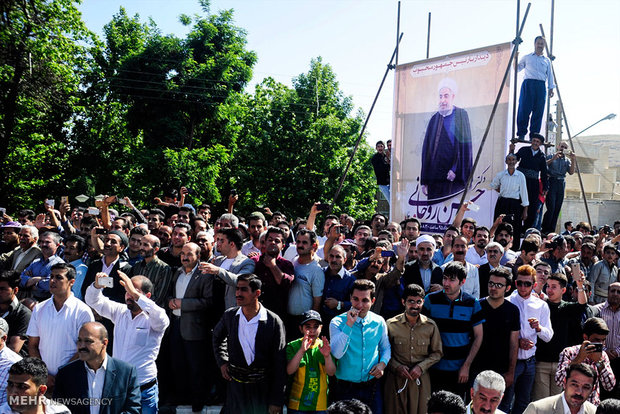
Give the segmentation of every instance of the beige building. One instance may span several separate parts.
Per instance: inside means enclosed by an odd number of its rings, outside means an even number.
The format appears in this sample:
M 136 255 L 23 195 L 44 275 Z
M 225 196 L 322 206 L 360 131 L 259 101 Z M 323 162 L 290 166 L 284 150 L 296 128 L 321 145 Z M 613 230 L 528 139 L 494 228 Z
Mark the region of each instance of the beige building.
M 614 221 L 620 220 L 620 135 L 592 135 L 576 137 L 573 141 L 580 171 L 592 222 L 596 227 L 606 224 L 612 225 Z M 565 199 L 558 223 L 561 227 L 565 221 L 570 220 L 574 222 L 587 221 L 587 217 L 578 177 L 576 173 L 567 177 Z

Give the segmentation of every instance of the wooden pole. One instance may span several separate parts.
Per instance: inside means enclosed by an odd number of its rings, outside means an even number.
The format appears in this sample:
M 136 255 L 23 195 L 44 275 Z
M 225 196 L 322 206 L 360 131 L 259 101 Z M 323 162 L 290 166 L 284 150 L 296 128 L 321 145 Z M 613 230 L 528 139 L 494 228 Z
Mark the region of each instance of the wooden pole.
M 460 201 L 460 205 L 464 204 L 468 189 L 472 181 L 485 143 L 488 136 L 493 119 L 496 111 L 505 85 L 516 54 L 516 47 L 513 48 L 498 92 L 496 98 L 492 111 L 479 148 L 469 177 Z M 532 3 L 528 3 L 519 31 L 514 41 L 516 43 L 520 37 Z
M 399 49 L 398 45 L 399 45 L 400 25 L 400 13 L 401 3 L 402 2 L 398 1 L 397 16 L 397 21 L 396 42 L 396 50 L 395 63 L 396 67 L 398 65 Z
M 516 134 L 517 95 L 518 78 L 517 73 L 518 75 L 518 50 L 519 42 L 516 42 L 514 47 L 516 51 L 514 63 L 513 100 L 512 126 L 512 131 L 511 138 L 515 138 Z M 517 37 L 519 32 L 520 16 L 520 0 L 517 0 L 516 26 L 515 36 Z
M 549 45 L 548 50 L 549 58 L 552 62 L 554 60 L 553 51 L 553 46 L 554 24 L 554 5 L 555 1 L 553 0 L 551 2 L 551 9 L 550 32 Z M 551 99 L 547 93 L 546 106 L 546 118 L 545 127 L 545 137 L 548 137 L 549 133 L 549 122 L 551 119 L 551 114 L 550 103 Z
M 398 39 L 398 41 L 387 67 L 379 87 L 369 111 L 354 148 L 349 160 L 340 180 L 338 189 L 334 195 L 332 202 L 329 208 L 328 214 L 330 214 L 340 193 L 349 170 L 360 143 L 364 136 L 364 133 L 377 101 L 388 74 L 390 70 L 396 68 L 393 64 L 400 42 L 403 36 L 402 32 Z
M 563 116 L 565 122 L 566 132 L 572 151 L 575 152 L 575 149 L 569 127 L 568 122 L 559 87 L 558 82 L 554 68 L 552 60 L 551 63 L 551 67 L 555 82 L 557 95 L 562 110 Z M 579 180 L 581 192 L 584 200 L 584 204 L 588 219 L 588 223 L 592 224 L 589 209 L 581 175 L 580 172 L 579 166 L 577 161 L 577 157 L 575 157 L 575 169 Z M 540 26 L 540 30 L 543 37 L 545 36 L 544 31 L 541 23 Z M 550 58 L 550 51 L 546 43 L 545 46 L 548 55 Z

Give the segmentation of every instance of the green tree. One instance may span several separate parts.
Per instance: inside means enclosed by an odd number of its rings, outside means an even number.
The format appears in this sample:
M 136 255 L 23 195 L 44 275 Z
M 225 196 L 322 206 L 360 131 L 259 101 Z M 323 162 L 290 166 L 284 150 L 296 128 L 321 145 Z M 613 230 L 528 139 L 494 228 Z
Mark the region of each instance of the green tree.
M 186 185 L 199 192 L 201 200 L 218 201 L 220 197 L 217 187 L 221 169 L 230 159 L 236 140 L 235 131 L 229 128 L 227 114 L 220 111 L 229 100 L 234 100 L 251 77 L 251 68 L 257 56 L 246 48 L 245 32 L 234 25 L 231 10 L 209 15 L 208 4 L 203 3 L 203 10 L 207 16 L 180 17 L 192 29 L 184 39 L 162 34 L 154 22 L 142 23 L 138 14 L 130 18 L 122 7 L 105 28 L 105 44 L 93 49 L 91 66 L 85 78 L 86 87 L 82 96 L 85 115 L 76 120 L 73 141 L 76 150 L 72 156 L 75 186 L 90 194 L 123 192 L 132 195 L 139 201 L 148 202 L 165 187 Z
M 351 155 L 363 121 L 362 113 L 352 114 L 354 107 L 350 97 L 346 97 L 340 89 L 333 70 L 319 58 L 311 60 L 310 71 L 293 79 L 293 89 L 268 78 L 257 86 L 254 95 L 245 95 L 236 105 L 246 109 L 237 111 L 238 123 L 244 127 L 239 132 L 238 147 L 229 171 L 231 183 L 241 195 L 240 209 L 250 210 L 262 205 L 283 209 L 291 216 L 306 216 L 313 202 L 319 200 L 330 202 L 338 186 L 340 177 Z M 368 161 L 372 151 L 364 142 L 359 149 L 334 211 L 345 211 L 357 216 L 369 214 L 375 207 L 372 169 Z
M 47 194 L 62 191 L 62 178 L 68 145 L 67 137 L 71 120 L 74 115 L 82 68 L 87 57 L 87 45 L 93 43 L 93 36 L 85 27 L 72 0 L 5 0 L 0 3 L 0 137 L 0 195 L 3 204 L 11 210 L 19 206 L 30 206 L 39 201 Z

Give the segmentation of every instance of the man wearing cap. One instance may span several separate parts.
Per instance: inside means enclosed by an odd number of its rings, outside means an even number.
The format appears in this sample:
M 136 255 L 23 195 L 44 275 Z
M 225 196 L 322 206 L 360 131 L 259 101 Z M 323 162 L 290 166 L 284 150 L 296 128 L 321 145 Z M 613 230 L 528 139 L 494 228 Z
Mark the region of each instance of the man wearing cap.
M 418 259 L 405 264 L 404 268 L 403 281 L 404 286 L 415 284 L 423 287 L 425 292 L 436 291 L 441 290 L 443 273 L 440 267 L 432 261 L 436 246 L 435 239 L 429 235 L 422 235 L 417 238 L 415 243 L 418 255 Z
M 10 252 L 17 248 L 19 244 L 19 230 L 21 226 L 19 222 L 10 221 L 2 226 L 2 242 L 0 242 L 0 254 L 2 254 Z
M 8 348 L 7 343 L 9 328 L 8 323 L 2 318 L 0 318 L 0 406 L 6 402 L 6 388 L 9 368 L 15 363 L 23 358 L 22 357 Z
M 565 264 L 565 258 L 569 251 L 567 241 L 564 237 L 565 236 L 557 235 L 550 242 L 551 249 L 548 255 L 540 257 L 542 261 L 550 265 L 551 269 L 551 273 L 558 273 L 567 274 L 564 268 Z
M 432 116 L 426 130 L 422 151 L 420 182 L 422 186 L 422 190 L 429 200 L 440 199 L 444 197 L 456 194 L 464 189 L 470 175 L 472 164 L 472 138 L 468 114 L 464 109 L 456 107 L 453 103 L 458 90 L 456 83 L 453 79 L 443 78 L 438 85 L 439 103 L 439 110 Z
M 335 375 L 336 367 L 331 355 L 331 348 L 328 340 L 325 336 L 321 336 L 323 322 L 318 311 L 310 310 L 303 313 L 299 329 L 304 336 L 286 345 L 287 363 L 287 374 L 292 377 L 289 388 L 290 392 L 287 407 L 289 413 L 322 412 L 327 409 L 328 385 L 329 376 Z
M 527 216 L 524 222 L 524 228 L 528 229 L 533 226 L 539 205 L 537 201 L 539 196 L 539 177 L 542 184 L 544 197 L 548 190 L 548 179 L 546 159 L 544 152 L 540 147 L 544 144 L 545 139 L 544 136 L 538 133 L 531 133 L 531 145 L 522 147 L 515 153 L 515 148 L 515 144 L 511 143 L 509 148 L 511 153 L 515 154 L 519 162 L 518 170 L 525 176 L 526 180 L 527 193 L 529 205 L 528 206 Z

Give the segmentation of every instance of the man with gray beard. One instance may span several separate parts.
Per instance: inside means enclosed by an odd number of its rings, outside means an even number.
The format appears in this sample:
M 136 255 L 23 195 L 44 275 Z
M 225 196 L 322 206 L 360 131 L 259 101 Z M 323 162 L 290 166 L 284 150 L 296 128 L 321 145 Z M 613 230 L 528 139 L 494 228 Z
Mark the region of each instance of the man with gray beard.
M 160 307 L 165 307 L 172 278 L 172 269 L 164 262 L 157 257 L 157 253 L 160 249 L 160 241 L 155 235 L 144 235 L 140 242 L 141 246 L 140 250 L 140 254 L 143 258 L 143 260 L 134 265 L 129 272 L 129 276 L 142 275 L 147 277 L 152 283 L 153 287 L 151 299 Z

